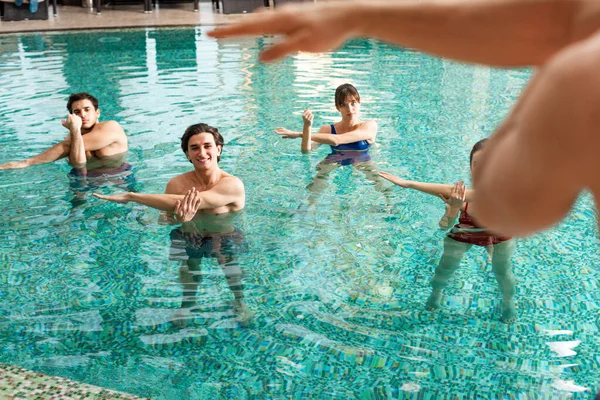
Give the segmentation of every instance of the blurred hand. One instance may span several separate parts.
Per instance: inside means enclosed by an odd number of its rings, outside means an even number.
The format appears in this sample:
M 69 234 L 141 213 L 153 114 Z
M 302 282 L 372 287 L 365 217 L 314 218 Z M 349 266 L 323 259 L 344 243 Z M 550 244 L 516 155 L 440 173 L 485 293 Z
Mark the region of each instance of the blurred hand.
M 352 8 L 352 4 L 342 4 L 338 1 L 333 4 L 318 4 L 288 5 L 280 7 L 275 11 L 263 12 L 252 15 L 236 23 L 224 27 L 220 27 L 208 33 L 210 37 L 219 38 L 254 35 L 284 35 L 283 40 L 262 52 L 260 56 L 262 61 L 273 61 L 284 57 L 298 51 L 321 52 L 333 50 L 341 46 L 345 41 L 358 34 L 357 28 L 360 21 L 353 21 L 349 13 Z

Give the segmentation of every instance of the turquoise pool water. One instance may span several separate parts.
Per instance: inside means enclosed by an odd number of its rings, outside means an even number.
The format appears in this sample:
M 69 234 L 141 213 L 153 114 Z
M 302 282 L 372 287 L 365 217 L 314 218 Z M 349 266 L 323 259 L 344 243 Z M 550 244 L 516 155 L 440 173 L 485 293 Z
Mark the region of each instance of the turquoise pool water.
M 531 71 L 474 68 L 369 41 L 354 41 L 335 54 L 296 56 L 272 67 L 257 63 L 257 53 L 270 39 L 216 41 L 206 38 L 204 29 L 83 32 L 0 36 L 0 163 L 36 154 L 66 136 L 61 125 L 68 93 L 86 90 L 98 96 L 103 119 L 117 119 L 128 133 L 136 190 L 161 193 L 168 179 L 191 168 L 179 149 L 179 138 L 188 125 L 203 121 L 218 127 L 227 139 L 220 167 L 245 181 L 248 207 L 236 223 L 248 241 L 248 251 L 240 255 L 245 302 L 255 316 L 244 326 L 236 318 L 225 276 L 214 260 L 203 260 L 202 276 L 191 312 L 182 320 L 179 263 L 169 258 L 171 228 L 157 223 L 158 212 L 139 206 L 109 204 L 89 197 L 91 190 L 107 193 L 123 191 L 107 181 L 86 192 L 86 202 L 76 202 L 67 176 L 69 169 L 65 161 L 22 170 L 0 171 L 0 361 L 156 399 L 215 398 L 424 398 L 590 398 L 600 385 L 600 275 L 595 218 L 590 196 L 583 195 L 568 218 L 555 229 L 518 242 L 514 260 L 519 318 L 512 326 L 498 322 L 500 297 L 483 249 L 472 249 L 449 287 L 441 312 L 424 312 L 430 278 L 441 254 L 443 234 L 436 227 L 444 207 L 438 199 L 398 188 L 394 193 L 395 216 L 384 213 L 384 198 L 357 170 L 347 167 L 335 171 L 314 212 L 297 209 L 306 200 L 316 165 L 329 152 L 324 148 L 308 156 L 299 153 L 299 141 L 281 140 L 271 131 L 280 126 L 300 130 L 302 109 L 311 106 L 317 125 L 335 120 L 334 88 L 345 81 L 356 84 L 362 96 L 363 117 L 376 119 L 381 129 L 373 156 L 378 168 L 412 179 L 445 182 L 468 179 L 468 154 L 473 143 L 494 129 L 530 77 Z

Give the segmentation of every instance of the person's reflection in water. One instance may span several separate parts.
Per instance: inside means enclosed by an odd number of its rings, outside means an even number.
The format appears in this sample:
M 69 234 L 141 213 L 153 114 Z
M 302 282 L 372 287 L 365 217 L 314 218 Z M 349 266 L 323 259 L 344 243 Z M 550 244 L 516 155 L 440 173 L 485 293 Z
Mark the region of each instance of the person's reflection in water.
M 180 281 L 183 286 L 183 296 L 180 314 L 175 322 L 180 326 L 185 326 L 189 318 L 193 318 L 190 313 L 197 302 L 197 289 L 202 280 L 201 263 L 204 258 L 216 259 L 225 276 L 234 298 L 232 305 L 239 323 L 245 325 L 253 316 L 244 303 L 243 284 L 243 272 L 238 262 L 239 256 L 247 251 L 248 247 L 243 232 L 234 226 L 233 221 L 239 213 L 229 213 L 224 215 L 204 215 L 200 218 L 183 224 L 172 230 L 170 235 L 171 241 L 170 259 L 183 262 L 180 271 Z
M 92 192 L 104 186 L 115 186 L 131 192 L 137 192 L 137 184 L 133 166 L 126 162 L 127 152 L 100 159 L 94 157 L 90 158 L 86 164 L 86 168 L 74 168 L 68 173 L 69 187 L 73 194 L 73 196 L 70 200 L 73 209 L 84 204 L 86 200 L 87 194 Z

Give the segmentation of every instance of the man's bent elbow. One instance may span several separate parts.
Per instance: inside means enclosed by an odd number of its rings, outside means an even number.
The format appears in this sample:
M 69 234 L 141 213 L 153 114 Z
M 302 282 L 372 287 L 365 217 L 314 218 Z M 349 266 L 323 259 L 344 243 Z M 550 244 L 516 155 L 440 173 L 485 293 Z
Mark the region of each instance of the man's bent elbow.
M 79 170 L 83 169 L 86 167 L 86 163 L 84 162 L 80 162 L 69 160 L 69 165 L 73 168 Z

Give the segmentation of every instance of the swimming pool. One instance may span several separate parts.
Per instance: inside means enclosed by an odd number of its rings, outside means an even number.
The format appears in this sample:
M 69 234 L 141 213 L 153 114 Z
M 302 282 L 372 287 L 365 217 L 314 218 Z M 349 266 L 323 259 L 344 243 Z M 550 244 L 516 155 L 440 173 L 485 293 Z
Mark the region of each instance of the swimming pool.
M 184 327 L 178 313 L 182 298 L 178 262 L 169 259 L 170 227 L 157 224 L 158 212 L 140 206 L 108 204 L 97 199 L 75 202 L 65 162 L 0 173 L 0 361 L 151 398 L 450 398 L 590 398 L 600 384 L 600 291 L 596 227 L 591 197 L 584 194 L 569 217 L 555 229 L 519 242 L 514 258 L 519 318 L 512 326 L 498 322 L 500 299 L 495 280 L 482 249 L 472 249 L 448 289 L 442 310 L 434 314 L 424 311 L 431 276 L 441 254 L 443 234 L 436 227 L 444 207 L 435 198 L 398 188 L 395 192 L 396 212 L 393 218 L 383 211 L 384 197 L 359 173 L 349 167 L 336 170 L 314 213 L 301 208 L 318 162 L 328 153 L 325 147 L 310 155 L 300 154 L 298 141 L 282 140 L 271 131 L 278 126 L 300 129 L 302 109 L 311 106 L 317 126 L 337 119 L 332 97 L 336 86 L 349 81 L 361 92 L 363 117 L 376 119 L 381 129 L 373 156 L 379 168 L 400 176 L 427 181 L 450 182 L 468 178 L 468 154 L 473 143 L 495 128 L 530 76 L 530 71 L 474 68 L 392 48 L 374 41 L 353 41 L 335 54 L 315 55 L 302 54 L 270 67 L 257 62 L 256 55 L 269 39 L 212 41 L 201 28 L 136 30 L 1 36 L 0 46 L 0 162 L 25 158 L 62 139 L 66 133 L 60 125 L 69 92 L 87 91 L 100 98 L 101 119 L 117 119 L 128 133 L 136 190 L 161 193 L 168 179 L 191 168 L 179 147 L 179 138 L 189 124 L 203 121 L 218 127 L 227 140 L 220 167 L 245 181 L 248 207 L 236 223 L 248 241 L 248 251 L 240 256 L 246 304 L 255 316 L 247 326 L 239 326 L 230 303 L 233 297 L 219 266 L 205 259 L 192 317 Z M 120 192 L 115 185 L 100 182 L 89 191 Z

